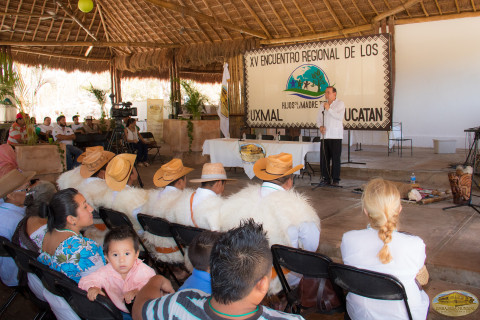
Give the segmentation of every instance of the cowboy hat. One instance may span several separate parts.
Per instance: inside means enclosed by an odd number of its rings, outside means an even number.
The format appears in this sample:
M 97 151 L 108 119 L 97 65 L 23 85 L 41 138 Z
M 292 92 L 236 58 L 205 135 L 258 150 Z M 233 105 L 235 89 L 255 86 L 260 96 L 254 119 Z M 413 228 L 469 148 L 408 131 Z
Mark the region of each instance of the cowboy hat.
M 36 173 L 35 171 L 29 171 L 21 172 L 16 169 L 14 169 L 9 172 L 0 178 L 0 198 L 2 198 L 14 191 L 26 183 L 29 182 Z
M 107 166 L 106 171 L 105 178 L 107 186 L 111 189 L 115 191 L 121 191 L 125 186 L 129 178 L 135 162 L 136 156 L 135 154 L 124 153 L 116 156 L 111 160 Z
M 77 162 L 82 163 L 84 158 L 90 153 L 94 152 L 95 151 L 104 151 L 104 147 L 102 146 L 96 146 L 92 147 L 87 147 L 85 152 L 79 155 L 77 159 Z
M 234 181 L 237 179 L 227 179 L 227 176 L 224 168 L 222 164 L 220 163 L 205 163 L 202 169 L 202 174 L 200 179 L 196 179 L 190 180 L 190 182 L 197 183 L 212 181 L 222 180 L 229 181 Z
M 88 178 L 90 177 L 99 170 L 115 156 L 114 152 L 96 150 L 88 153 L 83 159 L 82 164 L 80 169 L 80 173 L 83 178 Z
M 160 187 L 164 187 L 170 183 L 184 176 L 194 170 L 193 168 L 185 167 L 180 159 L 174 159 L 169 162 L 163 165 L 158 169 L 154 175 L 153 180 L 155 186 Z
M 288 153 L 280 153 L 280 154 L 268 156 L 267 158 L 263 158 L 258 160 L 253 166 L 253 170 L 256 176 L 260 179 L 266 181 L 274 180 L 292 174 L 298 170 L 303 168 L 302 164 L 296 166 L 292 168 L 293 164 L 292 155 Z

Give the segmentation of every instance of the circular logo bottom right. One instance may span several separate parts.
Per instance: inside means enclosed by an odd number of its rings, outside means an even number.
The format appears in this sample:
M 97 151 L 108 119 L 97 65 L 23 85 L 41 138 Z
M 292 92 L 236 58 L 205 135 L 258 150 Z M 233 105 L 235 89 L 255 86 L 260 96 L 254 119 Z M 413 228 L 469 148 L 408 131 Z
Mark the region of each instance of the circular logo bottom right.
M 466 291 L 460 290 L 448 290 L 450 291 L 445 291 L 435 296 L 432 301 L 432 306 L 434 310 L 441 314 L 452 317 L 464 316 L 474 312 L 478 308 L 479 302 L 477 297 L 471 293 Z

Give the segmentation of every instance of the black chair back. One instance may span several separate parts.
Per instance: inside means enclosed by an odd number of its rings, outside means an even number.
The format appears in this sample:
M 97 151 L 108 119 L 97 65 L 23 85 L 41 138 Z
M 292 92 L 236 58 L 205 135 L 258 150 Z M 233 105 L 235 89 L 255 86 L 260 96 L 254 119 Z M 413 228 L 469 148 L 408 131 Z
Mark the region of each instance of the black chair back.
M 329 272 L 334 283 L 345 290 L 345 291 L 369 298 L 383 300 L 403 300 L 410 320 L 412 318 L 405 289 L 402 283 L 395 277 L 391 275 L 357 268 L 341 264 L 331 263 L 329 267 Z
M 179 248 L 182 247 L 184 248 L 189 246 L 193 239 L 199 234 L 207 230 L 205 229 L 194 227 L 182 225 L 181 224 L 171 223 L 171 232 Z M 181 251 L 184 252 L 184 250 Z
M 140 133 L 143 138 L 148 139 L 154 138 L 153 133 L 151 132 L 142 132 Z
M 113 303 L 110 299 L 99 294 L 94 301 L 90 301 L 87 296 L 87 292 L 68 282 L 57 279 L 54 283 L 57 291 L 69 304 L 79 317 L 90 320 L 100 320 L 115 319 L 121 320 L 123 317 L 121 312 Z
M 292 136 L 288 135 L 280 135 L 280 141 L 292 141 Z
M 309 136 L 302 136 L 302 142 L 310 142 L 311 141 L 311 137 Z
M 33 259 L 29 261 L 30 267 L 32 271 L 41 281 L 44 287 L 50 292 L 55 295 L 61 296 L 61 292 L 59 292 L 55 286 L 55 281 L 59 280 L 62 281 L 71 283 L 73 285 L 78 286 L 76 282 L 68 277 L 64 274 L 58 271 L 54 270 L 47 266 Z
M 4 248 L 4 243 L 11 242 L 8 239 L 2 236 L 0 236 L 0 257 L 8 257 L 10 256 L 5 247 Z
M 111 229 L 115 227 L 126 226 L 133 228 L 132 222 L 130 220 L 124 213 L 110 209 L 102 207 L 100 208 L 99 209 L 99 214 L 101 218 L 104 222 L 108 229 Z
M 313 142 L 320 142 L 321 141 L 321 137 L 317 136 L 318 137 L 314 137 L 312 141 Z
M 256 139 L 256 135 L 254 134 L 247 134 L 245 135 L 246 139 Z
M 262 140 L 274 140 L 274 136 L 272 135 L 262 135 Z
M 19 269 L 27 273 L 34 273 L 30 266 L 29 261 L 33 259 L 34 261 L 38 257 L 38 253 L 25 249 L 9 241 L 4 241 L 2 238 L 2 245 L 8 254 L 10 256 L 13 258 Z

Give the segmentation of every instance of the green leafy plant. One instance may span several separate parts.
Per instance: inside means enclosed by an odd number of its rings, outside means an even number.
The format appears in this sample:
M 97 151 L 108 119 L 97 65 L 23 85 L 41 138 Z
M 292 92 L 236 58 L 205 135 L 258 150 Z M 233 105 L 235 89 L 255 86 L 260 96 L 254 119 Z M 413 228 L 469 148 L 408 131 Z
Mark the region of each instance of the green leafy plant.
M 205 109 L 205 105 L 208 101 L 208 98 L 204 94 L 200 93 L 196 87 L 195 87 L 191 81 L 180 80 L 180 83 L 186 94 L 188 99 L 184 104 L 185 107 L 190 114 L 192 114 L 192 118 L 195 120 L 199 120 L 201 118 L 201 114 Z
M 106 132 L 107 130 L 106 115 L 105 105 L 107 101 L 107 96 L 108 90 L 104 90 L 97 88 L 95 88 L 90 82 L 90 87 L 84 88 L 86 90 L 91 94 L 94 96 L 98 103 L 101 107 L 101 116 L 99 122 L 99 127 L 102 132 Z
M 189 119 L 188 118 L 187 125 L 187 134 L 189 138 L 189 152 L 193 151 L 191 149 L 194 137 L 193 134 L 193 122 Z

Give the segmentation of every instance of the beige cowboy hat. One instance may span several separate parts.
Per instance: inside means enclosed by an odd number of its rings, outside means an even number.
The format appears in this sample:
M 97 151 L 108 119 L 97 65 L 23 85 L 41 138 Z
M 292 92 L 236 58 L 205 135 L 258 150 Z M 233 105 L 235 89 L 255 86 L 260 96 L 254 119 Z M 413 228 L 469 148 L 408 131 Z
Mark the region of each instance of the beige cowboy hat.
M 36 173 L 35 171 L 29 171 L 21 172 L 16 169 L 14 169 L 9 172 L 0 178 L 0 198 L 2 198 L 14 191 L 23 185 L 31 180 Z
M 134 166 L 136 155 L 132 154 L 124 153 L 116 156 L 111 160 L 107 166 L 106 171 L 105 178 L 107 186 L 111 189 L 115 191 L 121 191 L 125 187 L 130 176 L 130 174 Z
M 104 147 L 102 146 L 95 146 L 93 147 L 87 147 L 85 152 L 80 155 L 77 159 L 77 162 L 82 163 L 84 158 L 90 153 L 97 151 L 101 151 L 100 152 L 104 151 Z
M 231 181 L 236 181 L 236 179 L 228 179 L 226 173 L 225 169 L 221 163 L 205 163 L 202 169 L 202 174 L 200 179 L 193 179 L 189 182 L 198 183 L 212 181 L 220 180 Z
M 186 175 L 195 169 L 192 168 L 184 167 L 181 159 L 172 159 L 171 161 L 163 165 L 158 169 L 154 175 L 153 180 L 155 186 L 160 187 L 164 187 L 170 183 Z
M 88 178 L 90 177 L 99 170 L 112 159 L 115 155 L 113 152 L 103 151 L 103 146 L 101 151 L 96 150 L 87 154 L 83 159 L 80 170 L 80 173 L 83 178 Z
M 288 153 L 280 153 L 280 154 L 268 156 L 267 158 L 263 158 L 256 161 L 253 167 L 253 171 L 258 178 L 265 181 L 274 180 L 291 174 L 303 168 L 302 164 L 296 166 L 292 168 L 293 164 L 292 155 Z

